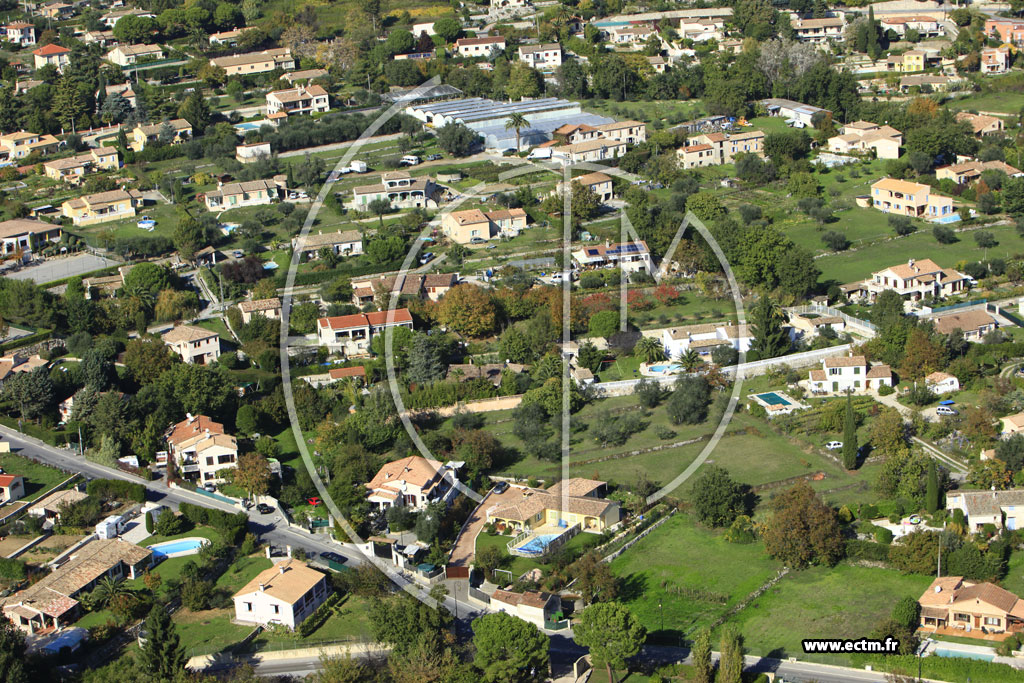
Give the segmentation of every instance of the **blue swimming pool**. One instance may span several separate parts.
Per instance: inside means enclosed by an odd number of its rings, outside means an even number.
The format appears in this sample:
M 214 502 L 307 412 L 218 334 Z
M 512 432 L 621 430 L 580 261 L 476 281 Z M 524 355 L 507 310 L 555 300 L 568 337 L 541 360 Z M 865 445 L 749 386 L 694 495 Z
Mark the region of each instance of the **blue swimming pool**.
M 758 394 L 757 397 L 769 405 L 792 405 L 791 402 L 782 396 L 774 392 L 768 392 L 766 393 Z
M 946 224 L 953 223 L 961 221 L 961 216 L 955 213 L 934 219 L 932 222 L 942 224 Z
M 991 662 L 995 660 L 995 655 L 986 653 L 961 651 L 959 650 L 951 650 L 943 648 L 936 648 L 932 654 L 943 657 L 965 658 Z
M 651 372 L 660 373 L 673 372 L 678 370 L 682 367 L 677 364 L 667 364 L 662 364 L 650 366 L 649 369 Z
M 201 547 L 208 541 L 202 538 L 185 538 L 152 545 L 147 547 L 153 551 L 154 557 L 158 560 L 197 553 Z
M 518 546 L 517 550 L 529 554 L 541 555 L 550 543 L 562 534 L 544 534 L 534 536 L 522 545 Z
M 252 130 L 259 130 L 263 125 L 267 125 L 267 121 L 263 121 L 247 122 L 240 123 L 235 125 L 236 131 L 246 132 Z

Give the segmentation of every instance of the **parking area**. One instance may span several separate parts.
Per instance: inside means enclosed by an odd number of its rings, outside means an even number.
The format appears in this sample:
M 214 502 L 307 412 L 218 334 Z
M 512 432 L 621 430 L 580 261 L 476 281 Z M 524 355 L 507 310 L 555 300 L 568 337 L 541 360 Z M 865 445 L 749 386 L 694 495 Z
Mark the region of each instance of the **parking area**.
M 92 254 L 80 254 L 74 256 L 52 259 L 46 261 L 40 265 L 27 267 L 12 273 L 7 274 L 6 277 L 23 280 L 31 280 L 38 284 L 43 284 L 70 277 L 83 275 L 90 272 L 111 266 L 118 265 L 118 262 Z

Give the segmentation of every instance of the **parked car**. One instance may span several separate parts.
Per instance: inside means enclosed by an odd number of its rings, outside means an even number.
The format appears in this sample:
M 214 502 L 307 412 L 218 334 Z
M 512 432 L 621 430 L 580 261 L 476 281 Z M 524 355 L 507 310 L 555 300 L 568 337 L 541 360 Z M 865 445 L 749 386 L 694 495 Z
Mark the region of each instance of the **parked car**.
M 485 239 L 478 237 L 473 237 L 470 241 L 471 244 L 481 244 L 485 243 Z
M 274 512 L 274 508 L 266 503 L 259 503 L 256 507 L 257 511 L 261 514 L 270 514 Z
M 426 159 L 428 161 L 434 161 L 442 159 L 444 157 L 440 154 L 435 154 L 437 153 L 427 156 Z
M 431 252 L 426 252 L 419 258 L 419 262 L 422 266 L 428 263 L 434 258 L 434 254 Z
M 843 442 L 836 441 L 832 441 L 825 444 L 825 448 L 829 450 L 838 450 L 843 448 Z
M 203 485 L 203 489 L 206 491 L 211 493 L 216 492 L 216 485 L 212 483 L 207 483 Z
M 936 409 L 936 415 L 954 416 L 959 414 L 958 411 L 948 406 L 938 406 Z
M 504 493 L 509 487 L 508 482 L 500 481 L 493 488 L 494 493 L 499 494 Z

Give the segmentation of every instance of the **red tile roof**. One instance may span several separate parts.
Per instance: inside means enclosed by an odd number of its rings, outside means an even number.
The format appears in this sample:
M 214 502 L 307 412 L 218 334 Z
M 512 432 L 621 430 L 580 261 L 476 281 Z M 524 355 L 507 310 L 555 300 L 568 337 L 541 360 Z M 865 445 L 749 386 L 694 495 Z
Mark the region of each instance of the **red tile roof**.
M 385 311 L 339 316 L 325 317 L 318 320 L 318 326 L 333 329 L 345 329 L 370 326 L 380 326 L 388 324 L 412 323 L 412 317 L 408 310 L 404 308 L 393 311 Z
M 44 56 L 69 53 L 70 50 L 59 45 L 55 44 L 50 44 L 32 51 L 34 55 Z

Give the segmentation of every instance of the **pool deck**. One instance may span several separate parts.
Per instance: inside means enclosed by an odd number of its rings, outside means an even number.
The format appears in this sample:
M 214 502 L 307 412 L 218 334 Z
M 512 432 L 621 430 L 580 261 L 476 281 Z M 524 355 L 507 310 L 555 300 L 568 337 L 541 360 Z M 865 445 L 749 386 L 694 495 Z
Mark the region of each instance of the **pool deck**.
M 747 396 L 748 399 L 762 406 L 767 412 L 769 417 L 780 414 L 787 414 L 797 410 L 807 409 L 809 405 L 802 402 L 782 391 L 770 391 L 757 394 L 751 394 Z M 783 400 L 785 403 L 772 403 L 762 397 L 771 394 Z

